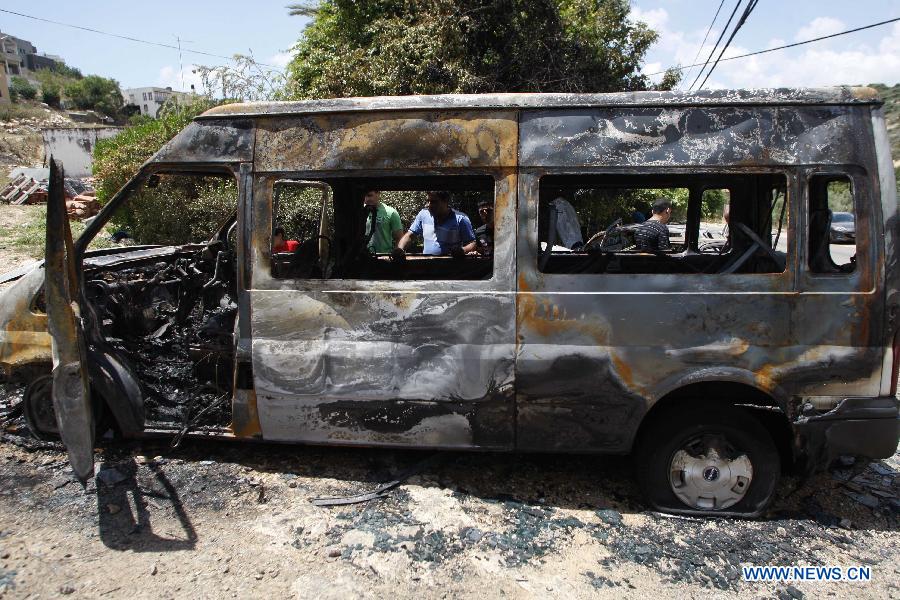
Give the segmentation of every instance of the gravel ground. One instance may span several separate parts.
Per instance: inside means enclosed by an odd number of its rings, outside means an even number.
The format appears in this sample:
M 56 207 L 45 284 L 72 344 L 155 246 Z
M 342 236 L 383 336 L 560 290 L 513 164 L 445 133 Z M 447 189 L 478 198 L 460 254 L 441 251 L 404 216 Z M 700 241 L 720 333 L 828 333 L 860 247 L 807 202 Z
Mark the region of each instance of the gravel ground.
M 785 479 L 770 514 L 758 520 L 672 518 L 651 512 L 640 501 L 627 458 L 451 453 L 303 447 L 187 439 L 179 450 L 169 450 L 167 441 L 110 442 L 97 451 L 97 477 L 84 487 L 71 478 L 64 451 L 57 444 L 34 441 L 15 419 L 0 438 L 0 597 L 246 597 L 263 595 L 344 598 L 389 596 L 444 597 L 642 597 L 654 595 L 714 598 L 740 596 L 791 598 L 830 596 L 899 597 L 900 455 L 865 466 L 845 465 L 800 486 L 796 479 Z M 870 565 L 873 579 L 867 583 L 750 583 L 741 580 L 741 565 Z M 418 472 L 382 499 L 350 506 L 324 508 L 311 505 L 310 498 L 363 493 L 419 464 Z M 17 397 L 19 388 L 8 388 L 0 396 L 0 413 Z

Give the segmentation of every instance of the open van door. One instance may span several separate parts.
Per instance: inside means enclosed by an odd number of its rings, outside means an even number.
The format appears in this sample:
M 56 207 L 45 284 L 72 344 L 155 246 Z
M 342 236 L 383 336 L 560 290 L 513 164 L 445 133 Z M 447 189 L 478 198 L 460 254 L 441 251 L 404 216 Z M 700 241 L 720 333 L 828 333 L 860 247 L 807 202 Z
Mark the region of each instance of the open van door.
M 84 482 L 93 474 L 94 417 L 86 368 L 86 355 L 80 308 L 77 302 L 79 295 L 78 275 L 75 266 L 72 238 L 65 205 L 63 168 L 51 158 L 47 211 L 45 274 L 44 288 L 48 318 L 48 327 L 52 342 L 52 398 L 60 437 L 67 448 L 70 462 L 76 476 Z

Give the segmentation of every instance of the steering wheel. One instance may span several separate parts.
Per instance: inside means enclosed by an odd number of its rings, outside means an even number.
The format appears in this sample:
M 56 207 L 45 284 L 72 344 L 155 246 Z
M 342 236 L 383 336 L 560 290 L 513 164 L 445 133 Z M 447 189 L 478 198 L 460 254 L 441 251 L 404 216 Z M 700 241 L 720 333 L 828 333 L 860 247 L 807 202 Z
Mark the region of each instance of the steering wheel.
M 237 227 L 237 220 L 228 229 L 226 233 L 222 240 L 225 250 L 231 250 L 231 246 L 230 239 L 231 236 L 235 231 Z
M 609 234 L 622 223 L 623 219 L 619 218 L 612 222 L 603 230 L 596 233 L 584 244 L 584 248 L 588 248 L 598 240 L 600 240 L 599 249 L 603 251 L 604 242 Z

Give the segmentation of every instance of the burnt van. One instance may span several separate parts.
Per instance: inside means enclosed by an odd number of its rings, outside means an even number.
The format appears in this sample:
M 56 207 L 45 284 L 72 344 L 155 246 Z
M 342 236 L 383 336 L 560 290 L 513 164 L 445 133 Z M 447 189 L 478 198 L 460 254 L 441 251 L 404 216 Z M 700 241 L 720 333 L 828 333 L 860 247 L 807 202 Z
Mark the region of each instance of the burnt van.
M 875 459 L 893 455 L 898 443 L 898 212 L 894 172 L 881 103 L 869 88 L 599 94 L 521 94 L 422 96 L 225 105 L 206 111 L 171 140 L 120 190 L 74 244 L 69 235 L 58 165 L 52 171 L 45 261 L 5 290 L 0 307 L 0 355 L 6 378 L 28 373 L 25 414 L 36 435 L 60 435 L 79 478 L 92 475 L 94 439 L 105 432 L 127 437 L 190 432 L 274 442 L 467 450 L 634 454 L 639 482 L 650 505 L 669 512 L 757 515 L 768 506 L 782 471 L 820 469 L 841 454 Z M 222 207 L 220 227 L 210 232 L 187 231 L 186 241 L 136 239 L 137 245 L 95 250 L 117 214 L 136 220 L 212 204 Z M 856 229 L 850 244 L 832 244 L 834 213 L 851 213 Z M 645 227 L 672 237 L 648 248 Z M 398 209 L 398 222 L 381 204 Z

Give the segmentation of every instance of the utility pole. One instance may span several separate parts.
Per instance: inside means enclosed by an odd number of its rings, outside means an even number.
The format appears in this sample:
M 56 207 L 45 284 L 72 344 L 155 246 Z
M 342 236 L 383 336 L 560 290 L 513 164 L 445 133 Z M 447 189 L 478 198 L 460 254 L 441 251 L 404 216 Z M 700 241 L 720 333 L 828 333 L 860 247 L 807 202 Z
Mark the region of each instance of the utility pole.
M 184 81 L 183 64 L 181 42 L 190 43 L 194 43 L 189 40 L 182 40 L 179 35 L 175 35 L 177 42 L 178 48 L 179 62 L 179 66 L 181 82 L 181 87 L 180 91 L 184 91 L 185 86 Z

